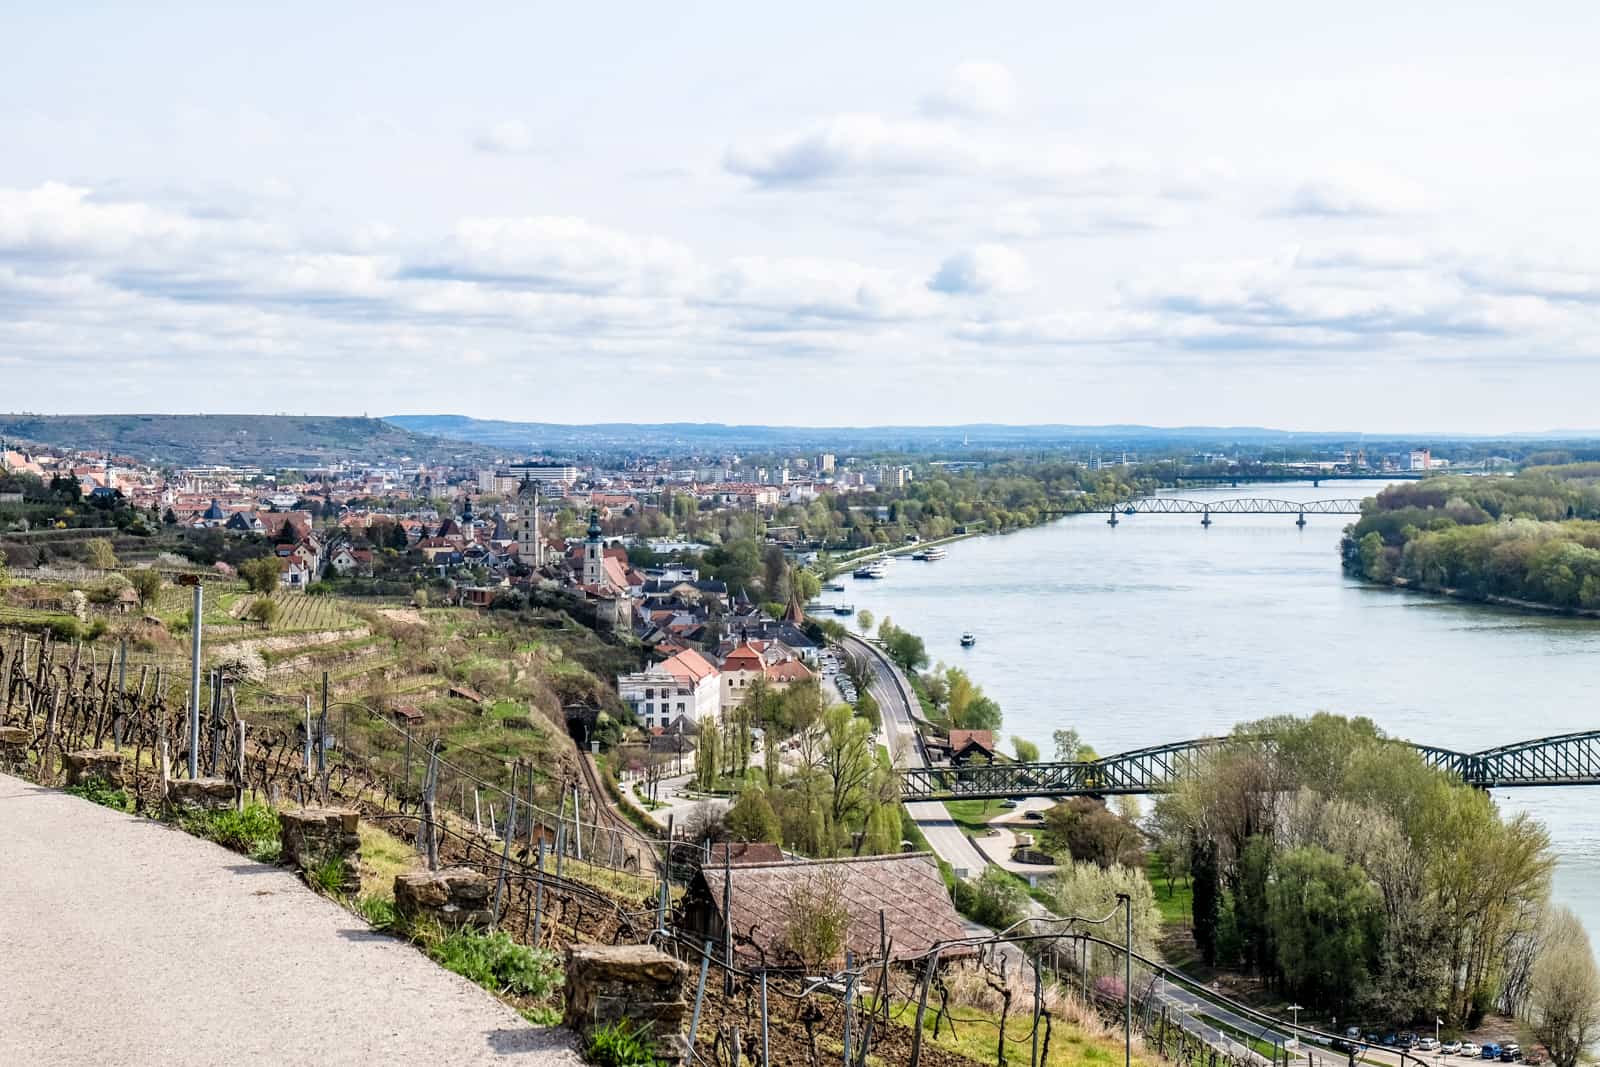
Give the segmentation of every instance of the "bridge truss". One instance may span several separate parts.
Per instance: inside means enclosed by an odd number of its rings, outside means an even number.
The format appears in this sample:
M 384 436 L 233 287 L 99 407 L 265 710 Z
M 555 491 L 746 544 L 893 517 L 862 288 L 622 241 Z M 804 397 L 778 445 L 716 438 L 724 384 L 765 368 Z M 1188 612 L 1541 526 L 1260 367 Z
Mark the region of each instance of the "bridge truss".
M 1158 496 L 1135 499 L 1121 506 L 1120 510 L 1126 515 L 1145 514 L 1361 514 L 1361 499 L 1326 499 L 1300 502 L 1266 498 L 1237 498 L 1207 501 Z
M 1163 793 L 1197 774 L 1210 754 L 1225 747 L 1271 744 L 1270 737 L 1212 737 L 1155 746 L 1081 762 L 1013 763 L 903 769 L 900 773 L 902 800 L 927 800 L 1093 796 Z M 1568 785 L 1600 785 L 1600 731 L 1587 731 L 1535 739 L 1469 753 L 1404 741 L 1393 742 L 1416 750 L 1428 765 L 1454 774 L 1465 783 L 1482 789 Z

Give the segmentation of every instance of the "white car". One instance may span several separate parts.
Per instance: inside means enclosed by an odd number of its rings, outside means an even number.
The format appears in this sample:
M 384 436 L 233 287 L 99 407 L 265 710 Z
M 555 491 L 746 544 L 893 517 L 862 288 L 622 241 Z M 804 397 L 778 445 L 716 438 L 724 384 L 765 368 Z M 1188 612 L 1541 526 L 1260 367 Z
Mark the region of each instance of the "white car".
M 1480 1057 L 1481 1051 L 1479 1047 L 1476 1043 L 1469 1041 L 1465 1041 L 1460 1044 L 1459 1054 L 1465 1057 L 1476 1059 Z
M 1452 1040 L 1443 1043 L 1439 1051 L 1445 1055 L 1455 1055 L 1462 1052 L 1462 1046 L 1461 1042 Z
M 1432 1052 L 1440 1050 L 1440 1044 L 1435 1038 L 1429 1037 L 1421 1037 L 1416 1044 L 1416 1050 L 1420 1052 Z

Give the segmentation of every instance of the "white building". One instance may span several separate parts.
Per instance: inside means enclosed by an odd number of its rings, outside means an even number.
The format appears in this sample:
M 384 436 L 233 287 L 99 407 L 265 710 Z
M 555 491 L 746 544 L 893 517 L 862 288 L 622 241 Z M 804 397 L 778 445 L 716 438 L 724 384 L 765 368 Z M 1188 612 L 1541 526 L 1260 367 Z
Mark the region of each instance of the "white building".
M 632 708 L 644 728 L 665 727 L 685 715 L 694 723 L 712 722 L 717 719 L 721 697 L 721 688 L 718 669 L 697 651 L 687 650 L 641 672 L 618 677 L 618 688 L 621 699 Z
M 512 464 L 506 472 L 519 483 L 525 480 L 547 486 L 559 486 L 564 490 L 577 482 L 579 475 L 577 467 L 567 465 L 545 464 Z

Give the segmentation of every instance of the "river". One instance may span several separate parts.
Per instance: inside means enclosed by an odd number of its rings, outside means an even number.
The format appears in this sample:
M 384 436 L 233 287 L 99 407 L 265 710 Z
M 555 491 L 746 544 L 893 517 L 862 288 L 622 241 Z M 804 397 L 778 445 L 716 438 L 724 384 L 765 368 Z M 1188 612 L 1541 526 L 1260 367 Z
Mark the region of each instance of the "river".
M 1546 616 L 1364 585 L 1342 575 L 1337 548 L 1347 516 L 1311 515 L 1301 530 L 1291 516 L 1216 515 L 1208 529 L 1193 515 L 1124 515 L 1114 529 L 1102 514 L 1066 517 L 1030 530 L 953 542 L 940 562 L 894 561 L 881 581 L 841 579 L 847 590 L 822 599 L 848 602 L 924 637 L 931 660 L 962 666 L 1004 710 L 1004 735 L 1032 739 L 1048 757 L 1053 730 L 1071 726 L 1102 754 L 1229 731 L 1235 723 L 1280 713 L 1308 714 L 1320 710 L 1371 717 L 1391 735 L 1462 750 L 1595 727 L 1589 687 L 1600 674 L 1600 622 Z M 1547 824 L 1560 857 L 1553 895 L 1576 911 L 1600 945 L 1600 791 L 1599 787 L 1494 791 L 1504 811 L 1527 811 Z M 1372 495 L 1386 483 L 1374 481 L 1191 489 L 1163 494 L 1199 500 L 1256 497 L 1301 501 Z M 977 646 L 963 650 L 958 638 L 970 629 Z

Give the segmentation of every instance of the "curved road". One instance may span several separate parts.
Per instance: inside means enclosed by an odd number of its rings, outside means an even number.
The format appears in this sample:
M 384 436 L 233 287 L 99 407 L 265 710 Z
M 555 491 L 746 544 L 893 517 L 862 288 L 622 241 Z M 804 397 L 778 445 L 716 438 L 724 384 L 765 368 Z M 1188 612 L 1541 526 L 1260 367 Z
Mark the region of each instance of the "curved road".
M 111 811 L 69 795 L 0 774 L 0 989 L 7 991 L 2 1060 L 36 1067 L 91 1063 L 169 1067 L 231 1063 L 350 1065 L 397 1063 L 495 1064 L 558 1067 L 579 1064 L 566 1031 L 532 1028 L 514 1011 L 399 940 L 373 932 L 359 918 L 308 889 L 290 871 L 262 865 L 156 822 Z
M 881 710 L 885 737 L 895 767 L 926 766 L 926 757 L 917 741 L 913 708 L 918 707 L 910 685 L 898 667 L 874 644 L 849 634 L 844 643 L 855 658 L 866 663 L 871 670 L 868 688 Z M 987 862 L 952 819 L 942 802 L 918 800 L 904 805 L 936 854 L 951 866 L 960 877 L 974 879 L 982 875 Z

